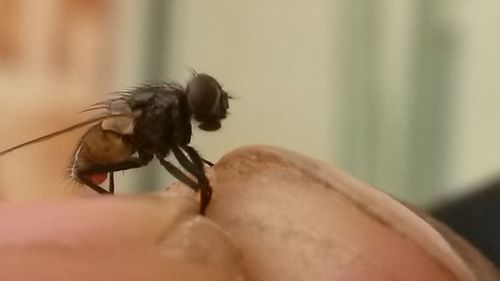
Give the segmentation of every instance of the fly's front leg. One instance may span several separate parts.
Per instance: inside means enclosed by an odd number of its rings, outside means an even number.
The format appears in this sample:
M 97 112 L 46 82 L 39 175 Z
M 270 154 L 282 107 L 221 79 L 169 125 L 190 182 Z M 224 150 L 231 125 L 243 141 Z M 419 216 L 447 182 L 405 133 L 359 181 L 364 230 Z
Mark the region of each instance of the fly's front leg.
M 185 184 L 197 192 L 201 189 L 198 183 L 193 180 L 187 175 L 178 168 L 160 156 L 157 156 L 158 159 L 161 165 L 172 175 L 178 180 Z
M 187 175 L 183 173 L 180 169 L 176 167 L 172 164 L 164 159 L 160 156 L 157 157 L 162 166 L 171 174 L 180 181 L 190 187 L 194 190 L 198 192 L 199 191 L 201 192 L 200 207 L 200 214 L 204 215 L 211 198 L 212 190 L 211 186 L 209 184 L 207 178 L 206 182 L 198 180 L 198 182 L 196 182 Z
M 213 167 L 214 165 L 214 163 L 204 158 L 201 158 L 203 162 L 209 166 L 209 167 Z
M 204 214 L 207 207 L 211 199 L 212 193 L 212 187 L 211 187 L 208 179 L 205 174 L 203 165 L 203 161 L 195 149 L 189 146 L 183 146 L 181 151 L 181 148 L 177 147 L 171 148 L 174 155 L 179 162 L 186 170 L 197 178 L 200 191 L 200 213 Z M 188 154 L 189 158 L 184 154 L 183 150 Z

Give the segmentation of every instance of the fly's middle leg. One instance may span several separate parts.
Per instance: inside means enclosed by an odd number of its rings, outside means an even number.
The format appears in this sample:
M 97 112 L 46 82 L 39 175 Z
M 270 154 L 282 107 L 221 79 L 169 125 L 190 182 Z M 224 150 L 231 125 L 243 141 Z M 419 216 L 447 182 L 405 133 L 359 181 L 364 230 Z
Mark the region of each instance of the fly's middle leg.
M 192 179 L 182 171 L 171 163 L 160 156 L 157 156 L 158 159 L 161 165 L 173 176 L 178 180 L 185 184 L 197 192 L 201 189 L 200 188 L 199 184 Z

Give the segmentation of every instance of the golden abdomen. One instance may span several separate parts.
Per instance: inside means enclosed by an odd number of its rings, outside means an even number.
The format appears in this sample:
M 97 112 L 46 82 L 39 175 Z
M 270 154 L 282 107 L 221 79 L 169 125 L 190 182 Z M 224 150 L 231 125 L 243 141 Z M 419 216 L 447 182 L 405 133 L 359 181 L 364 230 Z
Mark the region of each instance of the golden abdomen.
M 97 124 L 88 131 L 82 139 L 81 144 L 78 151 L 76 152 L 75 157 L 76 158 L 89 163 L 99 165 L 106 165 L 123 162 L 129 159 L 134 152 L 133 146 L 123 138 L 123 135 L 112 131 L 106 131 L 102 129 L 100 124 Z

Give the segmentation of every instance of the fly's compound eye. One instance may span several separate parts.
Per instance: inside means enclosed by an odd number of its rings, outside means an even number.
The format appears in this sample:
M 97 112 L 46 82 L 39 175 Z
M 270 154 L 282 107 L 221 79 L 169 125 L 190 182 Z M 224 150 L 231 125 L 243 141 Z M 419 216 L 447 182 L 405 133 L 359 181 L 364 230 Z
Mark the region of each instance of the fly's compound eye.
M 187 87 L 187 98 L 195 119 L 196 121 L 200 122 L 199 128 L 208 131 L 213 131 L 218 129 L 221 127 L 220 120 L 225 118 L 227 114 L 227 109 L 229 108 L 228 101 L 228 95 L 214 78 L 205 74 L 197 74 L 189 83 Z

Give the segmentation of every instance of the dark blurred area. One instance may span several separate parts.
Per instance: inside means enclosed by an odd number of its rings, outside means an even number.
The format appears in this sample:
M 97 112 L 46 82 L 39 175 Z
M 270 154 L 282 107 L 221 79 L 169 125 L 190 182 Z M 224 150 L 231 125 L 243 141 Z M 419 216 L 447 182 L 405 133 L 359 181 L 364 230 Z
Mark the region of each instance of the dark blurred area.
M 477 247 L 498 266 L 500 265 L 500 190 L 500 177 L 498 179 L 465 196 L 451 200 L 431 209 L 431 213 L 438 219 L 442 221 Z

